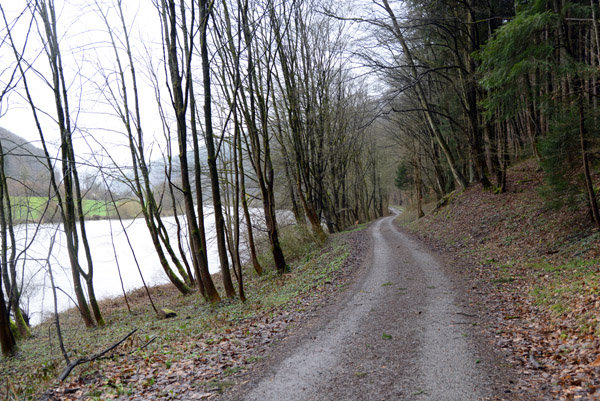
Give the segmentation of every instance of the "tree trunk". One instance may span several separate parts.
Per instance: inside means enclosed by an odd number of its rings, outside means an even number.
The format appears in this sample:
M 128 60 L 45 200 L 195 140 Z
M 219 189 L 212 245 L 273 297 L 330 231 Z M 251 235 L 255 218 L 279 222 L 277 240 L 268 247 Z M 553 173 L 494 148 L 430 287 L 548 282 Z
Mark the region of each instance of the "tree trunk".
M 245 182 L 245 175 L 243 163 L 242 143 L 241 134 L 238 138 L 237 149 L 239 156 L 240 184 L 240 192 L 242 207 L 247 228 L 248 244 L 254 269 L 259 276 L 262 275 L 263 269 L 258 260 L 255 243 L 251 219 L 249 211 Z
M 241 301 L 245 303 L 246 299 L 243 283 L 243 275 L 242 264 L 239 251 L 240 245 L 240 218 L 239 214 L 240 204 L 240 171 L 238 163 L 238 154 L 237 147 L 238 139 L 241 135 L 240 130 L 240 125 L 238 121 L 237 110 L 234 110 L 234 122 L 235 128 L 233 141 L 231 151 L 233 155 L 233 176 L 234 194 L 233 211 L 234 215 L 233 220 L 234 232 L 233 243 L 234 243 L 232 247 L 234 251 L 232 258 L 234 265 L 234 269 L 237 269 L 238 293 Z M 239 160 L 242 162 L 243 165 L 243 160 Z
M 269 95 L 272 90 L 272 77 L 267 75 L 265 83 L 259 78 L 257 68 L 260 64 L 255 64 L 253 39 L 248 12 L 248 2 L 246 1 L 242 8 L 242 15 L 243 33 L 248 55 L 247 65 L 248 77 L 248 94 L 240 87 L 241 103 L 248 132 L 247 138 L 248 152 L 260 189 L 267 232 L 271 251 L 277 271 L 281 274 L 286 271 L 287 266 L 280 242 L 275 208 L 274 185 L 274 173 L 271 158 L 269 117 L 268 110 Z M 271 68 L 269 63 L 273 61 L 272 54 L 268 52 L 265 56 L 266 71 Z
M 67 352 L 64 345 L 60 323 L 60 319 L 58 309 L 58 301 L 55 282 L 50 261 L 50 258 L 55 239 L 55 235 L 51 239 L 51 241 L 46 262 L 50 279 L 52 290 L 53 295 L 55 326 L 57 334 L 59 345 L 60 348 L 67 366 L 71 363 Z
M 232 298 L 236 293 L 232 281 L 229 269 L 229 263 L 227 255 L 227 250 L 225 242 L 224 223 L 217 166 L 217 159 L 214 141 L 212 121 L 212 101 L 211 88 L 210 69 L 207 38 L 207 31 L 211 8 L 213 3 L 206 0 L 199 0 L 200 8 L 200 31 L 201 35 L 200 40 L 204 94 L 205 141 L 208 155 L 208 164 L 212 190 L 218 251 L 224 287 L 227 297 Z
M 20 306 L 20 290 L 19 292 L 15 263 L 17 242 L 15 237 L 12 216 L 11 198 L 8 191 L 7 178 L 5 174 L 5 158 L 4 149 L 0 140 L 0 215 L 1 237 L 1 259 L 2 267 L 0 267 L 5 282 L 5 286 L 9 301 L 10 308 L 12 309 L 15 322 L 20 334 L 21 338 L 29 338 L 31 335 L 31 331 L 24 318 Z M 10 239 L 10 246 L 7 240 Z
M 318 216 L 314 210 L 308 204 L 305 197 L 303 192 L 299 180 L 297 184 L 298 193 L 301 203 L 303 206 L 305 213 L 308 218 L 312 228 L 313 233 L 322 241 L 327 237 L 323 230 Z
M 580 80 L 580 86 L 581 92 L 579 98 L 579 129 L 581 150 L 586 188 L 588 195 L 588 203 L 593 221 L 599 229 L 600 227 L 600 213 L 595 192 L 590 170 L 589 154 L 586 136 L 585 119 L 584 94 L 583 80 Z
M 13 355 L 16 353 L 17 347 L 16 342 L 14 338 L 10 329 L 10 323 L 9 316 L 6 305 L 4 296 L 4 292 L 2 288 L 2 284 L 0 281 L 0 344 L 1 349 L 3 356 L 8 357 Z M 2 280 L 1 273 L 0 275 L 0 280 Z
M 468 183 L 461 171 L 458 168 L 453 155 L 446 141 L 443 137 L 438 125 L 432 113 L 423 88 L 419 79 L 419 74 L 410 49 L 405 39 L 400 26 L 394 13 L 389 4 L 388 0 L 383 0 L 384 6 L 393 24 L 394 34 L 400 43 L 414 79 L 415 83 L 414 88 L 424 112 L 427 121 L 433 133 L 435 138 L 447 159 L 448 165 L 456 182 L 456 184 L 463 188 L 467 187 Z

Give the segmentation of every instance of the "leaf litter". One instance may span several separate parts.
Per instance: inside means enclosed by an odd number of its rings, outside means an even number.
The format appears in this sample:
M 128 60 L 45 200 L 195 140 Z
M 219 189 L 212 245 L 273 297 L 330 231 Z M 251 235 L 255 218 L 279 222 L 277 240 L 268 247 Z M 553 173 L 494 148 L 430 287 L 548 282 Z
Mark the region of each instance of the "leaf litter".
M 139 326 L 139 331 L 104 358 L 76 368 L 64 382 L 58 382 L 60 355 L 53 355 L 52 367 L 42 381 L 37 375 L 31 375 L 29 384 L 26 372 L 39 364 L 40 356 L 32 362 L 26 359 L 13 361 L 5 360 L 0 363 L 1 384 L 0 399 L 74 400 L 148 400 L 152 399 L 185 400 L 215 399 L 223 392 L 240 382 L 241 373 L 269 354 L 271 344 L 279 341 L 312 316 L 338 292 L 344 290 L 355 271 L 361 264 L 368 247 L 365 230 L 356 230 L 331 236 L 322 249 L 312 250 L 293 263 L 291 272 L 281 277 L 274 272 L 267 272 L 261 277 L 253 276 L 248 270 L 246 280 L 248 300 L 245 305 L 236 300 L 227 300 L 216 306 L 205 305 L 197 294 L 183 298 L 169 285 L 151 288 L 156 301 L 178 312 L 178 317 L 159 321 L 150 311 L 141 291 L 129 295 L 131 303 L 138 303 L 133 315 L 129 315 L 121 299 L 104 301 L 102 306 L 109 318 L 109 327 L 102 329 L 86 330 L 80 327 L 75 311 L 69 311 L 62 317 L 68 337 L 74 337 L 75 332 L 84 338 L 77 345 L 91 355 L 96 352 L 133 325 Z M 22 352 L 35 353 L 36 346 L 44 339 L 40 336 L 22 344 Z M 11 381 L 9 377 L 23 377 L 21 385 Z M 39 332 L 52 330 L 44 326 Z M 77 348 L 72 343 L 70 349 Z
M 472 294 L 487 312 L 486 330 L 490 333 L 497 348 L 505 352 L 509 364 L 518 374 L 514 396 L 519 395 L 524 398 L 568 400 L 589 399 L 600 399 L 600 233 L 590 224 L 585 207 L 564 207 L 557 210 L 549 208 L 537 190 L 544 180 L 534 161 L 527 161 L 509 169 L 507 193 L 495 194 L 478 186 L 467 189 L 447 206 L 406 227 L 415 235 L 454 260 L 454 264 L 472 283 Z

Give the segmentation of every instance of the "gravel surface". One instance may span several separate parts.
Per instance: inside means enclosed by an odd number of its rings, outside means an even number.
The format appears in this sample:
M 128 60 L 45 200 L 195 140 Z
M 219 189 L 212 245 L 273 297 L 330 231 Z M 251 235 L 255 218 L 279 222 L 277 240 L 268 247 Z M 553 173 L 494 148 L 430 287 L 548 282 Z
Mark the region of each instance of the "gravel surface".
M 462 400 L 501 399 L 510 392 L 510 383 L 493 350 L 489 349 L 478 325 L 478 315 L 463 302 L 464 282 L 450 273 L 446 267 L 421 245 L 399 231 L 393 222 L 395 215 L 379 220 L 370 227 L 371 247 L 366 263 L 353 286 L 336 304 L 322 310 L 321 316 L 307 326 L 306 330 L 287 341 L 257 371 L 253 379 L 225 399 L 254 400 Z

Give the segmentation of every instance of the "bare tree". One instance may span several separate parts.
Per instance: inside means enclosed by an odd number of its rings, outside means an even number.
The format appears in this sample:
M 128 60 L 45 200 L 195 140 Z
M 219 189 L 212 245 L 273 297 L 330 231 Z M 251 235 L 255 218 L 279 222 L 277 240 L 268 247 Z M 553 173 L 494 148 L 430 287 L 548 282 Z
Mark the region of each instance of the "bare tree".
M 270 8 L 270 19 L 275 35 L 278 62 L 277 77 L 278 97 L 273 102 L 275 110 L 275 130 L 288 166 L 294 167 L 288 174 L 295 179 L 297 195 L 314 232 L 319 237 L 324 238 L 322 223 L 332 232 L 338 231 L 358 220 L 367 220 L 380 212 L 382 203 L 379 199 L 380 185 L 376 161 L 371 154 L 360 152 L 360 146 L 373 144 L 365 139 L 373 130 L 370 126 L 374 117 L 369 112 L 369 99 L 360 81 L 351 74 L 347 65 L 348 40 L 343 23 L 325 16 L 320 10 L 323 4 L 307 0 Z M 354 186 L 348 185 L 351 179 Z
M 61 142 L 60 149 L 61 153 L 60 157 L 62 170 L 62 184 L 60 188 L 54 172 L 53 161 L 47 147 L 44 131 L 37 116 L 38 112 L 25 77 L 23 79 L 28 100 L 31 106 L 44 150 L 48 167 L 51 172 L 51 184 L 59 205 L 66 238 L 75 290 L 81 316 L 88 328 L 94 325 L 84 293 L 81 278 L 85 279 L 89 301 L 96 322 L 100 327 L 105 325 L 94 291 L 93 280 L 93 264 L 91 252 L 86 232 L 81 189 L 77 167 L 77 162 L 73 145 L 73 134 L 74 128 L 69 106 L 68 84 L 65 79 L 62 56 L 59 44 L 59 37 L 54 0 L 45 1 L 33 1 L 29 6 L 31 12 L 38 20 L 41 26 L 39 33 L 44 45 L 44 49 L 51 72 L 51 79 L 47 82 L 54 96 L 57 127 L 60 133 Z M 87 264 L 87 271 L 83 268 L 79 255 L 82 244 Z M 21 73 L 24 73 L 20 63 Z
M 16 348 L 16 341 L 10 329 L 10 315 L 5 301 L 2 281 L 4 280 L 4 287 L 6 287 L 9 298 L 15 298 L 16 282 L 11 287 L 8 278 L 8 268 L 9 270 L 8 259 L 7 220 L 5 212 L 6 199 L 6 178 L 4 172 L 4 152 L 0 141 L 0 216 L 2 243 L 1 246 L 2 258 L 0 268 L 0 344 L 3 355 L 7 356 L 15 354 Z M 19 306 L 17 302 L 15 310 L 19 312 Z M 13 243 L 13 252 L 14 250 L 14 241 Z M 11 199 L 8 199 L 9 204 Z M 10 239 L 14 239 L 14 236 Z M 22 321 L 22 315 L 20 320 Z
M 208 45 L 208 28 L 213 6 L 213 2 L 208 0 L 198 0 L 199 14 L 199 20 L 200 46 L 202 70 L 202 78 L 204 94 L 204 116 L 205 142 L 208 155 L 208 165 L 211 184 L 213 202 L 215 218 L 215 225 L 219 257 L 225 290 L 228 297 L 233 297 L 235 294 L 229 271 L 229 264 L 225 239 L 225 231 L 217 166 L 217 147 L 215 147 L 212 113 L 211 75 Z
M 215 35 L 215 40 L 219 44 L 217 47 L 221 65 L 219 79 L 220 88 L 233 116 L 233 139 L 230 145 L 236 150 L 233 159 L 238 161 L 236 168 L 236 192 L 235 205 L 241 204 L 247 229 L 248 243 L 252 263 L 257 274 L 262 274 L 262 267 L 258 261 L 251 218 L 249 213 L 248 196 L 246 186 L 245 157 L 242 149 L 248 149 L 243 146 L 244 138 L 242 115 L 246 115 L 242 110 L 247 110 L 248 102 L 241 104 L 241 100 L 246 96 L 242 84 L 241 63 L 240 54 L 243 50 L 244 45 L 243 24 L 243 18 L 236 20 L 232 17 L 230 8 L 227 1 L 221 1 L 222 10 L 219 14 L 222 18 L 216 22 L 219 26 Z M 247 13 L 247 1 L 245 11 L 239 8 L 242 3 L 238 2 L 232 6 L 237 10 L 238 17 L 243 12 Z M 248 56 L 250 61 L 250 50 Z M 223 31 L 225 35 L 220 34 Z
M 180 273 L 185 271 L 181 262 L 172 246 L 166 229 L 161 217 L 160 206 L 151 184 L 150 171 L 146 157 L 144 134 L 142 123 L 138 87 L 138 80 L 129 33 L 122 7 L 122 2 L 117 0 L 116 7 L 122 31 L 121 44 L 125 53 L 131 81 L 131 88 L 127 87 L 126 71 L 121 60 L 120 50 L 107 15 L 97 3 L 97 8 L 102 17 L 107 29 L 115 56 L 118 80 L 118 87 L 115 91 L 107 84 L 105 93 L 108 101 L 113 107 L 124 126 L 131 156 L 133 180 L 127 178 L 129 172 L 122 170 L 122 175 L 130 185 L 141 206 L 143 216 L 162 267 L 169 279 L 182 294 L 188 294 L 190 290 L 189 286 L 172 269 L 168 257 Z
M 274 82 L 273 73 L 275 60 L 273 52 L 273 41 L 270 37 L 270 27 L 256 22 L 260 20 L 259 16 L 251 16 L 251 10 L 262 8 L 246 1 L 238 1 L 236 5 L 239 17 L 236 36 L 238 40 L 236 47 L 232 30 L 232 20 L 226 3 L 223 1 L 223 28 L 226 33 L 224 39 L 228 41 L 222 46 L 221 61 L 226 67 L 227 81 L 222 86 L 231 88 L 226 96 L 231 107 L 235 109 L 236 135 L 242 135 L 239 140 L 244 140 L 247 156 L 252 166 L 260 191 L 269 243 L 277 271 L 282 274 L 287 269 L 284 255 L 279 242 L 279 232 L 277 222 L 274 192 L 275 177 L 272 161 L 271 149 L 273 138 L 270 121 L 270 105 Z M 246 69 L 243 76 L 241 71 L 243 55 Z M 241 130 L 237 125 L 242 123 L 243 120 L 245 130 Z
M 166 55 L 167 74 L 170 84 L 170 95 L 177 126 L 177 138 L 179 149 L 180 174 L 182 182 L 181 189 L 184 201 L 188 227 L 190 231 L 192 249 L 194 254 L 198 259 L 194 265 L 197 270 L 197 277 L 202 280 L 208 297 L 211 302 L 217 302 L 219 297 L 214 287 L 209 288 L 212 284 L 205 255 L 206 249 L 206 243 L 204 231 L 200 232 L 190 180 L 190 174 L 188 164 L 188 134 L 187 119 L 190 114 L 193 123 L 191 128 L 195 130 L 195 120 L 196 116 L 194 90 L 191 69 L 193 54 L 192 49 L 196 20 L 196 9 L 194 3 L 189 5 L 189 21 L 185 2 L 180 2 L 178 8 L 174 0 L 161 1 L 158 7 L 161 17 L 163 32 L 163 38 Z M 231 297 L 235 295 L 228 266 L 223 228 L 223 219 L 219 196 L 218 177 L 216 183 L 212 178 L 211 156 L 209 150 L 209 170 L 211 170 L 211 184 L 213 188 L 213 201 L 215 205 L 215 217 L 222 274 L 227 296 Z M 199 212 L 203 216 L 201 192 L 201 181 L 196 180 L 196 190 L 201 199 L 196 199 L 199 204 Z M 195 144 L 195 161 L 198 150 L 197 134 L 194 130 Z M 183 51 L 178 44 L 178 36 L 180 32 L 183 40 Z M 207 137 L 212 141 L 212 129 L 205 128 Z M 198 163 L 194 167 L 198 178 L 200 167 Z M 198 23 L 202 24 L 202 9 Z M 216 163 L 214 167 L 216 172 Z

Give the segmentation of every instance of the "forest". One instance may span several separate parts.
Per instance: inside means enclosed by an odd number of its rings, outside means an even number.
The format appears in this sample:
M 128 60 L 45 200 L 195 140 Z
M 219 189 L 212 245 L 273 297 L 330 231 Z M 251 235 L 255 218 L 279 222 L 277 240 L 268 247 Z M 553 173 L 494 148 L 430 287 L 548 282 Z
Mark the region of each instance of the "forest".
M 290 225 L 303 230 L 320 245 L 331 235 L 387 215 L 389 204 L 415 208 L 417 219 L 425 216 L 424 204 L 434 204 L 437 211 L 468 186 L 501 196 L 507 189 L 507 170 L 522 160 L 536 160 L 545 180 L 540 191 L 550 208 L 566 206 L 586 208 L 586 224 L 600 228 L 598 201 L 600 162 L 598 95 L 600 58 L 599 5 L 597 1 L 537 0 L 351 0 L 344 2 L 324 0 L 153 0 L 149 1 L 95 0 L 82 6 L 57 0 L 24 0 L 1 5 L 0 126 L 14 117 L 23 127 L 10 129 L 38 148 L 35 152 L 7 138 L 0 141 L 0 225 L 1 236 L 0 313 L 0 343 L 5 359 L 16 354 L 20 341 L 33 335 L 23 290 L 28 251 L 46 222 L 61 223 L 54 233 L 66 243 L 73 296 L 82 326 L 111 329 L 94 289 L 94 246 L 85 230 L 92 216 L 83 203 L 102 199 L 113 220 L 142 219 L 165 277 L 183 296 L 215 305 L 227 300 L 246 302 L 246 278 L 276 271 L 275 281 L 293 270 L 280 236 Z M 25 222 L 30 232 L 25 242 L 16 239 L 24 218 L 15 216 L 15 199 L 38 199 L 27 203 L 38 218 Z M 13 157 L 38 163 L 47 178 L 39 180 L 7 168 Z M 72 364 L 62 339 L 57 306 L 52 314 L 66 366 Z M 50 256 L 39 263 L 46 277 L 53 280 Z M 218 261 L 208 261 L 209 241 L 218 249 Z M 170 235 L 167 220 L 176 222 L 176 235 Z M 204 220 L 209 213 L 214 219 L 214 232 Z M 148 291 L 149 307 L 161 316 Z M 210 263 L 218 264 L 218 276 L 209 272 Z M 52 283 L 55 305 L 58 287 Z

